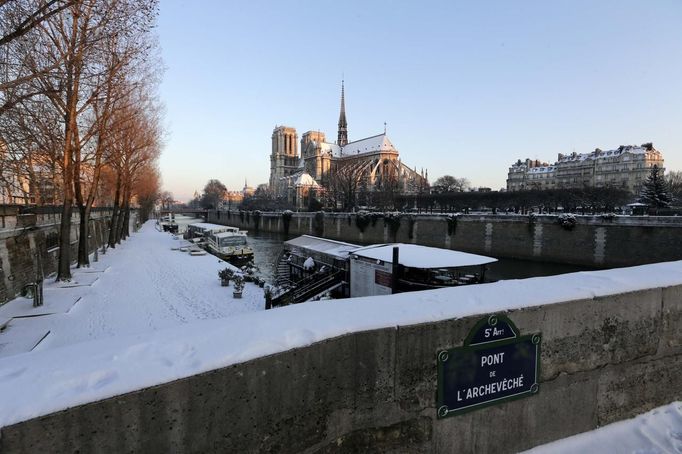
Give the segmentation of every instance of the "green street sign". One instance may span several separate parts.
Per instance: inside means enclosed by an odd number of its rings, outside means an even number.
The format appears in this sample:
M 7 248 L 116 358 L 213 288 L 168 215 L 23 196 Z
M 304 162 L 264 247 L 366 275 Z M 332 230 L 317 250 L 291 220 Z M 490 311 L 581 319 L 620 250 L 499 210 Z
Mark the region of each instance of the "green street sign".
M 487 406 L 536 394 L 539 390 L 540 356 L 541 334 L 521 335 L 511 320 L 501 315 L 492 315 L 479 321 L 470 332 L 462 347 L 439 351 L 437 355 L 438 375 L 437 417 L 442 418 L 463 413 Z

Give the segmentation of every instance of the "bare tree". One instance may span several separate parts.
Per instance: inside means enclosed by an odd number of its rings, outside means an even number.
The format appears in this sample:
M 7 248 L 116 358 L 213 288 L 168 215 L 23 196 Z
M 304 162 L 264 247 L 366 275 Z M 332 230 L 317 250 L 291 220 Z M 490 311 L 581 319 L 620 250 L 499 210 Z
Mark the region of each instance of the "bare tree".
M 143 96 L 127 108 L 119 112 L 127 121 L 126 127 L 120 129 L 112 140 L 109 162 L 116 174 L 116 185 L 111 226 L 108 243 L 110 247 L 114 247 L 128 235 L 128 227 L 130 216 L 130 205 L 133 188 L 143 173 L 144 169 L 157 159 L 159 154 L 161 133 L 160 120 L 160 110 L 154 100 Z
M 162 209 L 167 210 L 171 209 L 173 205 L 174 201 L 174 197 L 172 193 L 169 191 L 163 191 L 160 196 L 160 200 Z
M 31 0 L 27 1 L 23 0 L 0 0 L 0 15 L 3 19 L 2 24 L 2 34 L 0 38 L 0 46 L 6 45 L 20 38 L 28 33 L 44 21 L 68 8 L 73 2 L 73 0 L 57 0 L 41 1 Z
M 682 171 L 670 171 L 665 174 L 665 179 L 667 183 L 675 205 L 679 206 L 680 201 L 682 201 Z
M 335 208 L 340 204 L 345 211 L 351 210 L 356 204 L 356 198 L 366 165 L 366 162 L 350 162 L 343 165 L 338 165 L 331 174 L 328 193 L 328 199 Z
M 466 190 L 470 187 L 469 181 L 465 178 L 457 178 L 450 175 L 444 175 L 435 181 L 432 186 L 433 192 L 438 193 L 443 193 L 462 192 Z
M 60 232 L 60 249 L 57 280 L 70 280 L 70 247 L 72 206 L 77 201 L 82 214 L 92 205 L 107 134 L 100 134 L 107 129 L 111 109 L 117 108 L 111 97 L 115 93 L 112 73 L 116 73 L 127 62 L 126 53 L 134 44 L 144 48 L 144 44 L 136 44 L 153 22 L 156 2 L 152 0 L 140 2 L 132 0 L 74 0 L 62 11 L 50 17 L 38 26 L 42 32 L 32 59 L 34 73 L 39 74 L 42 67 L 55 67 L 48 73 L 39 75 L 32 82 L 59 113 L 62 119 L 61 167 L 63 199 Z M 80 264 L 87 264 L 87 245 L 81 245 Z M 84 189 L 84 174 L 87 174 L 89 190 Z M 87 233 L 87 214 L 85 224 L 81 226 L 81 233 Z

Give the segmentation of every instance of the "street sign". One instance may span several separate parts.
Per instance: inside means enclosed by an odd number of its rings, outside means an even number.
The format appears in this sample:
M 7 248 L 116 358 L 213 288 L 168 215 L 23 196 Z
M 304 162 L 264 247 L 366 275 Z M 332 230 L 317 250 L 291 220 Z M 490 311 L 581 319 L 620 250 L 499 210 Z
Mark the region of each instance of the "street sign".
M 540 333 L 521 336 L 512 321 L 501 315 L 492 315 L 476 323 L 464 343 L 464 346 L 440 351 L 437 356 L 438 374 L 437 417 L 442 418 L 463 413 L 487 406 L 536 394 L 539 390 L 540 352 L 541 337 Z

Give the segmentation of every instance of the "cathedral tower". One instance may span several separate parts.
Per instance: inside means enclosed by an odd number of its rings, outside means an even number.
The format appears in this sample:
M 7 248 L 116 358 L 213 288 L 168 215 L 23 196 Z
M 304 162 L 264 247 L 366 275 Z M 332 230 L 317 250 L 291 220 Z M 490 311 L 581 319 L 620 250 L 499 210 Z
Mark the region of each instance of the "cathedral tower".
M 272 136 L 271 171 L 270 180 L 270 191 L 277 195 L 287 188 L 282 188 L 281 178 L 292 175 L 298 168 L 299 161 L 298 144 L 298 136 L 295 128 L 280 126 L 274 129 Z
M 338 125 L 338 133 L 337 144 L 342 147 L 348 143 L 347 124 L 345 110 L 344 87 L 344 82 L 342 79 L 341 104 L 340 113 Z

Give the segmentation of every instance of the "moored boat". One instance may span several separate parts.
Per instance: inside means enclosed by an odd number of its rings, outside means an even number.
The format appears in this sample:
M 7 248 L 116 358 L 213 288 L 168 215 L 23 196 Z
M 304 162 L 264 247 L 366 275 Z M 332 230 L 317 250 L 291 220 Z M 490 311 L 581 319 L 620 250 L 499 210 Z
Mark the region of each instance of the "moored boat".
M 227 227 L 227 229 L 221 229 L 221 231 L 211 231 L 205 236 L 206 240 L 205 247 L 210 253 L 226 261 L 243 263 L 252 260 L 253 256 L 253 250 L 247 243 L 247 232 L 234 227 Z
M 284 249 L 277 266 L 277 283 L 290 289 L 272 299 L 272 307 L 301 302 L 326 294 L 333 298 L 369 296 L 476 284 L 485 282 L 486 265 L 496 262 L 495 258 L 446 249 L 409 244 L 380 244 L 363 246 L 304 235 L 285 242 Z

